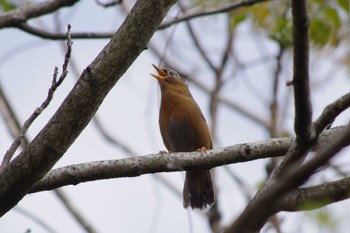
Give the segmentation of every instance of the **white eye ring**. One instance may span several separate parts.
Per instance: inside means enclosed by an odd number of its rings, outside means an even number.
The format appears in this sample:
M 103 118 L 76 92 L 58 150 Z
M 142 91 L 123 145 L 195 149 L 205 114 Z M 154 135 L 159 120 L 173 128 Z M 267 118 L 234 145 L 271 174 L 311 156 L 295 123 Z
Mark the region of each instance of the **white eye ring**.
M 179 77 L 176 71 L 172 70 L 168 70 L 167 73 L 169 76 L 169 77 L 174 78 Z

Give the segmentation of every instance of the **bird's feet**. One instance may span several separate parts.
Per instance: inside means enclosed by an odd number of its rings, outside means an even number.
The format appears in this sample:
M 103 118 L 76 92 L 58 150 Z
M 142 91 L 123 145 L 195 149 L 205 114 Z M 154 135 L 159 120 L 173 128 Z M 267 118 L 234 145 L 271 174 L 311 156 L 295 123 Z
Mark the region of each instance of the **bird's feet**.
M 197 152 L 201 152 L 199 153 L 203 154 L 207 152 L 207 149 L 204 147 L 200 147 L 202 148 L 197 149 Z

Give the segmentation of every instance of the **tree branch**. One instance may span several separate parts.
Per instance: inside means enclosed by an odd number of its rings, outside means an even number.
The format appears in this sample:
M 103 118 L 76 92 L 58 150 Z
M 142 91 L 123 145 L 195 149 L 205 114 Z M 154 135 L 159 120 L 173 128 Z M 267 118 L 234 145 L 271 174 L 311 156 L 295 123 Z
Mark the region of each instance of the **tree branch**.
M 71 27 L 69 24 L 67 27 L 66 39 L 67 37 L 67 53 L 66 51 L 64 62 L 62 66 L 62 73 L 58 78 L 58 69 L 56 66 L 54 70 L 53 78 L 50 89 L 49 89 L 47 97 L 41 105 L 42 106 L 38 107 L 24 123 L 19 133 L 16 137 L 10 148 L 7 151 L 2 162 L 0 167 L 0 171 L 9 164 L 16 150 L 17 150 L 31 125 L 36 119 L 47 107 L 50 103 L 53 98 L 54 93 L 64 80 L 68 73 L 68 65 L 71 55 L 71 51 L 72 43 L 70 35 L 70 31 Z
M 36 192 L 53 189 L 67 185 L 78 184 L 82 182 L 92 181 L 100 179 L 106 179 L 124 177 L 134 177 L 146 174 L 162 172 L 181 171 L 202 168 L 210 168 L 233 163 L 237 163 L 278 156 L 284 155 L 293 142 L 295 138 L 289 137 L 287 138 L 277 138 L 251 143 L 239 144 L 223 148 L 213 149 L 202 155 L 198 152 L 155 154 L 115 160 L 101 161 L 72 165 L 52 170 L 41 180 L 40 180 L 30 192 Z M 342 131 L 344 127 L 337 127 L 322 133 L 319 141 L 320 145 L 327 144 L 338 134 Z
M 37 28 L 34 27 L 25 22 L 21 22 L 16 26 L 20 29 L 32 35 L 37 36 L 44 39 L 58 40 L 62 40 L 66 39 L 66 35 L 63 33 L 57 33 L 49 32 L 49 31 Z M 113 35 L 115 33 L 99 33 L 87 32 L 83 32 L 81 33 L 71 33 L 71 37 L 74 39 L 110 39 Z
M 21 128 L 17 117 L 13 110 L 11 105 L 8 103 L 6 95 L 3 92 L 0 86 L 0 110 L 6 120 L 6 125 L 11 133 L 13 138 L 16 138 L 20 134 Z M 77 221 L 86 231 L 90 233 L 96 232 L 92 226 L 83 216 L 82 214 L 78 212 L 76 208 L 74 208 L 68 198 L 65 194 L 63 190 L 59 189 L 56 189 L 52 191 L 59 197 L 61 202 Z M 51 229 L 47 227 L 50 227 L 43 221 L 39 219 L 35 216 L 31 214 L 24 211 L 20 211 L 20 212 L 39 224 L 49 232 L 55 232 Z M 29 143 L 29 140 L 24 136 L 22 141 L 21 139 L 21 146 L 24 150 Z M 66 45 L 62 42 L 64 52 L 66 53 Z M 72 65 L 72 61 L 71 58 L 69 64 Z M 71 42 L 68 42 L 69 47 L 71 44 Z
M 59 199 L 67 210 L 79 224 L 87 233 L 97 233 L 97 232 L 94 228 L 82 215 L 74 206 L 66 194 L 60 189 L 56 189 L 54 193 Z
M 175 2 L 175 0 L 165 0 L 161 1 L 155 0 L 138 0 L 132 10 L 111 40 L 94 61 L 87 67 L 74 87 L 57 111 L 47 124 L 27 147 L 24 151 L 17 156 L 2 172 L 0 176 L 0 217 L 8 211 L 14 206 L 32 189 L 33 185 L 45 175 L 63 155 L 89 122 L 108 93 L 111 89 L 146 46 L 149 40 L 170 8 Z
M 335 119 L 339 114 L 345 110 L 350 107 L 350 93 L 347 93 L 332 103 L 325 107 L 322 113 L 314 123 L 314 127 L 317 134 L 318 134 L 324 130 L 328 125 L 332 124 Z
M 320 208 L 329 204 L 344 200 L 350 197 L 350 176 L 342 179 L 335 181 L 322 184 L 310 187 L 304 188 L 300 188 L 292 191 L 288 193 L 282 198 L 278 202 L 278 209 L 281 211 L 290 211 L 311 210 L 315 209 Z
M 296 166 L 290 166 L 283 177 L 280 178 L 277 183 L 259 195 L 257 195 L 254 199 L 246 208 L 236 221 L 224 232 L 228 233 L 241 232 L 249 233 L 258 231 L 272 214 L 276 213 L 278 210 L 277 205 L 279 198 L 282 198 L 284 194 L 301 185 L 314 173 L 314 171 L 325 164 L 345 146 L 349 145 L 350 131 L 350 124 L 344 128 L 344 131 L 337 136 L 330 144 L 324 147 L 322 151 L 318 152 L 313 158 L 300 167 L 296 168 Z
M 66 7 L 74 5 L 75 3 L 79 1 L 80 0 L 48 0 L 43 2 L 35 4 L 29 4 L 24 8 L 17 8 L 17 9 L 0 14 L 0 28 L 9 27 L 14 27 L 20 23 L 24 22 L 32 18 L 38 17 L 46 14 L 54 12 L 63 7 Z
M 189 14 L 183 16 L 175 19 L 175 20 L 167 22 L 162 23 L 159 27 L 158 29 L 164 29 L 176 24 L 187 21 L 189 21 L 196 18 L 201 17 L 213 15 L 223 13 L 237 9 L 243 7 L 254 5 L 254 4 L 264 2 L 270 0 L 246 0 L 248 1 L 237 2 L 227 5 L 227 6 L 216 9 L 210 10 L 206 10 Z
M 306 0 L 298 1 L 291 1 L 292 5 L 293 27 L 293 42 L 294 46 L 293 53 L 294 54 L 293 61 L 293 83 L 294 89 L 295 111 L 295 116 L 294 129 L 297 136 L 297 142 L 298 146 L 308 145 L 317 136 L 312 134 L 312 107 L 310 98 L 309 77 L 309 43 L 308 34 L 309 36 L 308 27 L 307 2 Z

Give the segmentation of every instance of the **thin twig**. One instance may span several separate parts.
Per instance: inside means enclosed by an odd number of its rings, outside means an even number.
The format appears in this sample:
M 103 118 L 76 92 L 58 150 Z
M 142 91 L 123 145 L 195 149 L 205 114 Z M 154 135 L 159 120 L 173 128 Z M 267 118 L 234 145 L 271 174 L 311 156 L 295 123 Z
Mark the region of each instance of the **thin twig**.
M 188 21 L 185 22 L 185 23 L 190 36 L 196 48 L 203 59 L 215 74 L 216 70 L 216 68 L 213 62 L 212 62 L 202 46 L 197 36 L 192 27 L 191 23 Z M 186 12 L 184 11 L 186 10 L 184 6 L 183 7 L 179 1 L 178 3 L 182 12 Z
M 24 22 L 30 19 L 37 17 L 54 12 L 64 7 L 68 7 L 73 5 L 79 1 L 80 0 L 64 0 L 66 1 L 58 0 L 52 0 L 48 1 L 44 1 L 39 3 L 34 4 L 34 3 L 31 4 L 26 7 L 17 8 L 13 10 L 6 12 L 1 13 L 0 16 L 0 28 L 11 27 L 15 27 L 20 23 Z
M 16 212 L 17 212 L 22 215 L 26 217 L 37 224 L 38 225 L 43 229 L 46 231 L 44 232 L 53 233 L 57 233 L 57 231 L 56 231 L 52 228 L 45 222 L 37 216 L 30 212 L 25 209 L 18 206 L 17 206 L 12 209 Z
M 0 83 L 0 111 L 6 123 L 6 125 L 9 131 L 14 138 L 15 139 L 20 133 L 20 124 L 13 109 L 10 104 L 7 97 L 4 92 Z M 21 143 L 22 148 L 24 148 L 28 145 L 28 141 L 25 136 Z
M 159 1 L 153 0 L 141 0 L 136 2 L 133 9 L 124 21 L 115 35 L 91 64 L 86 68 L 78 82 L 69 93 L 63 102 L 47 124 L 41 130 L 32 141 L 5 169 L 0 177 L 0 216 L 4 215 L 20 201 L 29 191 L 35 184 L 39 180 L 51 169 L 64 154 L 84 129 L 94 115 L 106 96 L 132 63 L 146 47 L 150 39 L 165 16 L 171 7 L 175 4 L 176 0 L 162 0 L 162 7 L 159 7 Z M 119 56 L 118 54 L 126 54 L 127 52 L 128 56 Z
M 4 156 L 1 166 L 1 170 L 2 169 L 9 164 L 14 154 L 20 145 L 26 133 L 31 125 L 50 103 L 56 90 L 64 80 L 68 73 L 67 69 L 69 61 L 71 54 L 71 49 L 72 43 L 70 35 L 70 30 L 72 26 L 68 25 L 67 30 L 67 54 L 66 52 L 64 63 L 62 67 L 62 73 L 57 81 L 58 73 L 58 69 L 56 66 L 54 70 L 53 78 L 50 89 L 49 89 L 47 98 L 44 101 L 32 114 L 24 123 L 18 135 Z
M 46 30 L 37 28 L 29 25 L 28 23 L 24 22 L 21 23 L 16 26 L 23 31 L 27 32 L 28 33 L 39 37 L 44 39 L 59 40 L 63 40 L 67 38 L 66 34 L 62 33 L 56 33 L 50 32 Z M 110 32 L 102 33 L 86 32 L 83 32 L 79 33 L 71 33 L 71 38 L 76 39 L 110 39 L 113 35 L 115 33 Z

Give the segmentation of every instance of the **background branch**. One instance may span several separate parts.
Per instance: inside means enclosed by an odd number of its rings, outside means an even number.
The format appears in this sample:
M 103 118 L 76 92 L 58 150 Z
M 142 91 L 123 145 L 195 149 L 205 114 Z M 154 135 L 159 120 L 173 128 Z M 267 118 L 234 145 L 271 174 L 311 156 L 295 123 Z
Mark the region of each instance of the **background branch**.
M 206 10 L 185 15 L 176 19 L 172 21 L 162 23 L 159 28 L 160 29 L 164 29 L 178 23 L 183 22 L 187 22 L 190 20 L 200 17 L 215 15 L 222 13 L 223 13 L 234 10 L 239 8 L 253 5 L 257 3 L 264 2 L 270 0 L 249 0 L 245 1 L 232 3 L 224 7 L 223 7 L 216 9 L 210 10 Z

